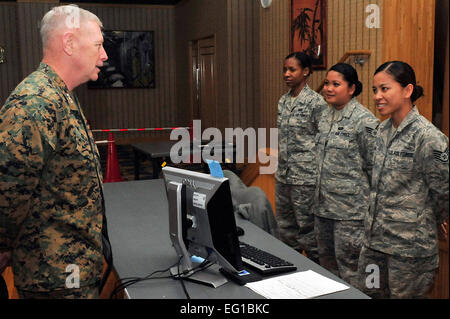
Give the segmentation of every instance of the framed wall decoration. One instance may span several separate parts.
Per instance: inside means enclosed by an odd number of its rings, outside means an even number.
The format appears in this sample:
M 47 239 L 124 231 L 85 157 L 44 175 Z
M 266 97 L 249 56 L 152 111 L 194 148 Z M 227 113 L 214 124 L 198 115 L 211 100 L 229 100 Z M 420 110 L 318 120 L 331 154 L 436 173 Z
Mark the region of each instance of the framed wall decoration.
M 313 69 L 327 69 L 326 30 L 326 0 L 291 0 L 290 27 L 290 51 L 294 52 L 298 51 L 307 53 L 313 59 Z
M 88 81 L 88 88 L 155 88 L 155 73 L 154 50 L 154 31 L 103 31 L 104 43 L 103 45 L 108 56 L 108 60 L 104 62 L 99 74 L 98 81 Z

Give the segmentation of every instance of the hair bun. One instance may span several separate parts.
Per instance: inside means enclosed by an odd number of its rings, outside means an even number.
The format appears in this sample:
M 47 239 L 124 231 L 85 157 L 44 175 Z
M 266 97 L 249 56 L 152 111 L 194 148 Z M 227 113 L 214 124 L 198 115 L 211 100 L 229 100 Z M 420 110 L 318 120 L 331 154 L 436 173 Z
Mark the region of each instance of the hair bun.
M 411 101 L 414 102 L 421 97 L 424 96 L 424 88 L 419 85 L 415 85 L 417 86 L 414 86 L 413 92 L 411 96 Z
M 363 84 L 358 80 L 355 84 L 355 91 L 353 95 L 353 97 L 355 97 L 361 94 L 363 88 Z

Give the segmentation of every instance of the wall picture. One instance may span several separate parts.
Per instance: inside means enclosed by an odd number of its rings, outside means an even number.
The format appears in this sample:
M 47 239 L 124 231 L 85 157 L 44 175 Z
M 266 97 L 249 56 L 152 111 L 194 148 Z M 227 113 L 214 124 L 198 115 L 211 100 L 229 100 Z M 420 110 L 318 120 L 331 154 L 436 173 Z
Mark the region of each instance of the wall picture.
M 299 51 L 308 54 L 313 60 L 313 69 L 327 69 L 326 56 L 327 52 L 326 47 L 326 0 L 291 0 L 291 14 L 290 19 L 291 23 L 290 36 L 291 34 L 290 45 L 291 52 Z
M 153 31 L 103 31 L 104 43 L 104 47 L 108 57 L 100 71 L 98 81 L 88 81 L 88 88 L 155 88 L 155 82 L 154 43 L 154 35 Z

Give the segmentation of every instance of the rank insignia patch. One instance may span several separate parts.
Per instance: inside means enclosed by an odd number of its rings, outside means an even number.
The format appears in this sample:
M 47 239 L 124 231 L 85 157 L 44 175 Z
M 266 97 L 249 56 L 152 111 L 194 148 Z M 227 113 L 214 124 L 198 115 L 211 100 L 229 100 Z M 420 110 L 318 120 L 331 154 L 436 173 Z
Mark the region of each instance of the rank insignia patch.
M 376 136 L 377 130 L 370 127 L 367 127 L 366 125 L 365 129 L 367 133 L 371 135 Z
M 449 159 L 449 149 L 447 146 L 447 149 L 443 152 L 439 152 L 441 151 L 434 150 L 433 153 L 435 160 L 436 160 L 443 163 L 448 163 Z

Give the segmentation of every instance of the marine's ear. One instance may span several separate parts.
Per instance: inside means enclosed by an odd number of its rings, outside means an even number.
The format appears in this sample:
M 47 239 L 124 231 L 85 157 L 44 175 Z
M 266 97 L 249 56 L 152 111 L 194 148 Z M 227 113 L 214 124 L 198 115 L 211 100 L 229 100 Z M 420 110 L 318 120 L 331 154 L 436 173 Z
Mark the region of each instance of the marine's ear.
M 65 53 L 70 56 L 73 54 L 74 46 L 74 33 L 70 31 L 67 31 L 63 34 L 62 39 L 62 46 Z

